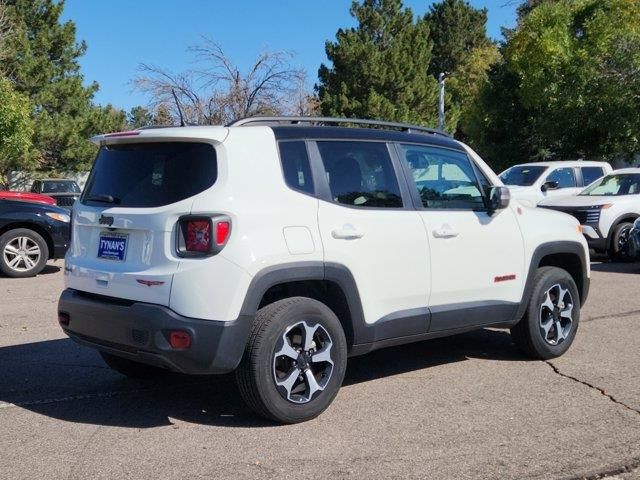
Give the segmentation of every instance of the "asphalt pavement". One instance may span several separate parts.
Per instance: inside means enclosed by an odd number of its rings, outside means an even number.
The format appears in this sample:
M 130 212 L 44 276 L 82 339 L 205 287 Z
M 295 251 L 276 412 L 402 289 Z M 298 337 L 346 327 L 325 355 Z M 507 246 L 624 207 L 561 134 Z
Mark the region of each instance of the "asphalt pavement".
M 640 264 L 594 263 L 590 299 L 584 308 L 576 340 L 566 356 L 548 362 L 527 360 L 516 350 L 507 331 L 486 330 L 384 350 L 350 360 L 344 385 L 331 407 L 317 419 L 300 425 L 280 426 L 258 419 L 243 405 L 231 376 L 209 377 L 171 376 L 163 380 L 136 382 L 109 370 L 95 351 L 76 345 L 63 335 L 56 322 L 56 302 L 63 287 L 62 264 L 57 261 L 36 278 L 16 280 L 0 277 L 0 479 L 142 479 L 262 479 L 271 478 L 394 479 L 552 479 L 611 478 L 624 480 L 640 478 Z

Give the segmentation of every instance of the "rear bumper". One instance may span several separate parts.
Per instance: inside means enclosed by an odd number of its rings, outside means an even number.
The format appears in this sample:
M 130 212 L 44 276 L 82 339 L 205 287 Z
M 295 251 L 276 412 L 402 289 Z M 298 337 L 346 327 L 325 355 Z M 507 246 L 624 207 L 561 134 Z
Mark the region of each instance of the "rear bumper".
M 125 301 L 92 295 L 66 288 L 59 300 L 58 311 L 68 315 L 69 323 L 62 326 L 65 333 L 76 342 L 96 349 L 136 361 L 187 374 L 211 374 L 226 373 L 235 369 L 241 360 L 250 331 L 252 318 L 246 315 L 230 322 L 194 319 L 181 316 L 168 308 L 158 305 Z M 187 349 L 172 349 L 169 343 L 169 333 L 173 330 L 187 331 L 191 338 L 191 346 Z

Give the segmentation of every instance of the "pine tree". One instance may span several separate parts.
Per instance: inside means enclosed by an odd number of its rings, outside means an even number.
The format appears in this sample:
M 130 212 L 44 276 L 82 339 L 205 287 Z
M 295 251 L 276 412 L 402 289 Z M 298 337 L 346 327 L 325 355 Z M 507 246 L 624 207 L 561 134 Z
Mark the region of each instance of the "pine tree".
M 101 108 L 93 105 L 92 99 L 99 86 L 94 82 L 85 88 L 78 59 L 85 53 L 87 47 L 84 42 L 76 42 L 76 30 L 73 22 L 60 23 L 60 17 L 64 7 L 64 1 L 42 0 L 7 0 L 6 5 L 12 25 L 12 34 L 7 41 L 6 47 L 10 52 L 3 63 L 6 73 L 18 91 L 28 96 L 34 107 L 34 119 L 35 127 L 33 139 L 39 169 L 73 169 L 86 167 L 95 156 L 95 148 L 86 139 L 97 132 L 101 127 L 108 126 L 118 129 L 124 124 L 124 114 L 117 115 L 112 107 Z
M 319 72 L 318 92 L 323 115 L 370 118 L 435 125 L 437 117 L 437 81 L 426 72 L 431 59 L 431 45 L 428 25 L 424 22 L 416 22 L 411 9 L 404 9 L 400 0 L 364 0 L 363 4 L 353 1 L 350 12 L 358 22 L 358 27 L 338 30 L 335 42 L 326 42 L 325 49 L 331 66 L 321 65 Z M 455 124 L 455 115 L 450 115 L 450 121 Z

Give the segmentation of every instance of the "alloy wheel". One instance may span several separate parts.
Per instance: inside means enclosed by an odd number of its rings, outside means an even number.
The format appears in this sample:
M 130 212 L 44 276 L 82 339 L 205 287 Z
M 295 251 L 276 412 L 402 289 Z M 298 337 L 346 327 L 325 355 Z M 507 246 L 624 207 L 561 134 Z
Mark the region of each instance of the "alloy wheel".
M 307 403 L 324 390 L 331 378 L 334 366 L 332 355 L 333 342 L 327 330 L 320 324 L 309 325 L 306 321 L 302 321 L 286 329 L 279 340 L 274 351 L 273 360 L 273 377 L 278 391 L 286 399 L 294 403 L 301 404 Z
M 543 301 L 540 307 L 539 320 L 539 325 L 540 331 L 545 341 L 551 345 L 558 345 L 568 338 L 573 324 L 573 309 L 574 305 L 572 296 L 570 290 L 561 286 L 560 284 L 555 284 L 544 293 Z
M 26 272 L 32 270 L 39 263 L 41 255 L 41 250 L 37 243 L 32 239 L 26 236 L 20 236 L 12 239 L 6 244 L 3 251 L 3 255 L 5 263 L 10 269 L 19 272 Z

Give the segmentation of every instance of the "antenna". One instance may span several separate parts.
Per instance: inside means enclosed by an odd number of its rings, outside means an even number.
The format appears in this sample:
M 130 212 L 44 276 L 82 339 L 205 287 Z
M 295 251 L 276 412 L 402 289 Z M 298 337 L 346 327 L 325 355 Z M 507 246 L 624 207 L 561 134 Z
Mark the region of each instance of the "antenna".
M 180 119 L 180 126 L 183 127 L 185 126 L 185 122 L 184 122 L 182 110 L 176 94 L 174 88 L 172 88 L 171 91 L 173 96 L 179 113 Z

